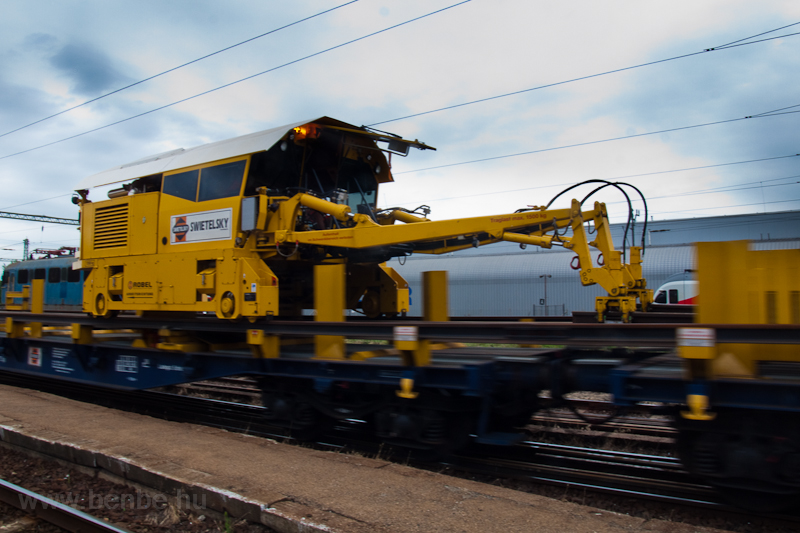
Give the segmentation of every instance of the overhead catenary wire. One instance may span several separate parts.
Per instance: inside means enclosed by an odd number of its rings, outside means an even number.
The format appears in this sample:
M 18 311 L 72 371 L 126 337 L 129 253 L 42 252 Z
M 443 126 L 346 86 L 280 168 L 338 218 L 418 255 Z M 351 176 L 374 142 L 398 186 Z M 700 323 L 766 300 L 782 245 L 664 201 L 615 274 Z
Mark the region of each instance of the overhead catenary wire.
M 473 0 L 464 0 L 448 6 L 368 34 L 302 57 L 240 79 L 171 103 L 95 128 L 55 141 L 0 157 L 1 160 L 27 153 L 57 144 L 120 124 L 197 98 L 286 67 L 369 38 L 406 25 L 470 2 Z
M 660 175 L 664 174 L 706 169 L 728 166 L 800 157 L 800 153 L 780 156 L 753 159 L 723 163 L 657 171 L 603 178 L 609 180 L 619 180 Z M 426 200 L 428 202 L 458 200 L 471 197 L 510 193 L 552 188 L 560 186 L 564 186 L 569 184 L 563 183 L 561 184 L 553 184 L 509 190 L 481 192 L 476 194 L 456 196 Z M 0 208 L 0 210 L 10 209 L 16 207 L 47 201 L 72 195 L 72 191 L 56 196 Z M 759 180 L 766 182 L 771 180 Z M 788 178 L 777 178 L 780 179 L 790 179 Z
M 788 114 L 800 113 L 800 110 L 779 113 L 774 111 L 754 115 L 699 124 L 672 128 L 638 134 L 634 134 L 560 146 L 507 154 L 459 162 L 416 169 L 393 173 L 396 175 L 412 173 L 490 161 L 539 153 L 591 145 L 621 140 L 648 136 L 722 124 L 731 123 L 745 120 L 778 116 Z
M 59 195 L 39 200 L 36 200 L 19 204 L 17 204 L 0 208 L 0 210 L 4 210 L 40 202 L 47 201 L 59 198 L 62 198 L 66 196 L 69 196 L 73 193 L 69 193 L 59 194 Z
M 660 175 L 664 174 L 706 169 L 727 166 L 783 159 L 795 157 L 800 157 L 800 153 L 766 158 L 762 158 L 700 166 L 649 172 L 604 178 L 610 180 L 617 180 Z M 456 200 L 472 197 L 511 193 L 551 188 L 568 185 L 564 183 L 559 184 L 551 184 L 524 188 L 499 191 L 480 192 L 475 194 L 455 196 L 426 200 L 428 202 Z
M 344 7 L 360 0 L 350 0 L 350 1 L 282 26 L 261 34 L 205 55 L 169 69 L 101 95 L 25 125 L 1 134 L 0 137 L 4 137 L 11 134 L 48 120 L 131 88 L 211 57 L 253 41 L 275 33 Z
M 726 45 L 704 49 L 704 50 L 621 68 L 578 77 L 511 92 L 501 94 L 443 107 L 376 122 L 368 125 L 370 127 L 435 113 L 508 97 L 585 80 L 636 69 L 695 56 L 711 52 L 729 49 L 734 47 L 750 45 L 791 36 L 800 35 L 800 32 L 784 35 L 746 43 L 734 44 L 754 37 L 749 37 L 735 41 Z M 799 24 L 800 22 L 765 32 L 761 35 Z
M 800 198 L 794 198 L 796 199 L 781 200 L 765 202 L 759 202 L 744 204 L 716 206 L 705 206 L 701 208 L 693 209 L 670 211 L 663 212 L 660 214 L 692 212 L 703 211 L 715 209 L 735 208 L 740 207 L 759 206 L 769 204 L 800 202 Z
M 734 41 L 721 45 L 720 45 L 713 48 L 719 49 L 729 47 L 732 45 L 771 33 L 794 26 L 799 25 L 800 22 L 790 24 L 751 36 Z
M 757 184 L 783 180 L 800 178 L 800 175 L 795 175 L 782 178 L 778 178 L 748 182 L 720 187 L 680 193 L 673 193 L 668 195 L 658 196 L 651 196 L 650 200 L 698 195 L 715 194 L 745 190 L 777 187 L 794 185 L 800 183 L 800 181 L 785 183 L 765 185 L 757 185 Z M 616 202 L 605 202 L 609 205 L 623 202 Z
M 755 115 L 751 115 L 750 117 L 744 117 L 747 118 L 758 118 L 764 116 L 771 116 L 775 114 L 780 111 L 789 109 L 800 106 L 800 104 L 797 104 L 797 105 L 785 107 L 777 110 L 769 111 L 764 113 L 760 113 Z M 732 43 L 728 43 L 728 45 L 723 45 L 720 47 L 715 47 L 715 49 L 721 49 L 729 45 L 736 43 L 740 42 L 739 41 L 735 41 Z M 655 133 L 663 133 L 663 131 L 661 132 L 655 132 L 648 134 L 651 135 Z M 770 32 L 763 32 L 765 33 L 769 33 L 772 31 L 777 31 L 775 30 L 770 30 Z M 338 7 L 341 7 L 348 4 L 341 4 L 343 5 Z M 664 172 L 674 172 L 672 171 L 661 171 Z M 745 39 L 744 40 L 752 38 L 753 37 L 749 37 Z M 666 131 L 675 131 L 673 130 L 663 130 Z M 510 157 L 518 154 L 512 154 Z M 416 172 L 412 170 L 407 172 Z M 792 156 L 783 156 L 786 157 L 794 157 Z M 28 205 L 26 204 L 17 204 L 20 205 Z M 744 43 L 747 44 L 754 44 L 752 43 Z M 736 120 L 743 120 L 741 119 L 733 119 Z M 728 163 L 731 164 L 738 164 L 736 163 Z M 640 134 L 643 135 L 649 135 L 647 134 Z M 699 168 L 705 168 L 703 167 L 696 167 Z M 793 26 L 794 24 L 790 25 L 788 26 Z M 775 37 L 776 39 L 781 37 Z M 783 28 L 788 27 L 787 25 Z M 603 141 L 597 141 L 600 142 L 605 142 Z M 28 202 L 31 203 L 36 203 L 34 202 Z M 758 35 L 764 35 L 762 34 L 764 33 L 760 34 Z M 387 30 L 383 30 L 381 31 L 385 31 Z M 796 34 L 792 34 L 790 35 L 794 35 Z M 201 94 L 205 94 L 207 93 L 203 93 Z M 792 112 L 796 112 L 798 111 L 794 111 Z M 137 117 L 133 117 L 131 118 L 135 118 Z M 695 126 L 693 127 L 697 127 L 699 126 Z M 99 128 L 97 129 L 101 129 L 103 128 Z M 466 2 L 461 2 L 464 3 Z M 176 102 L 179 103 L 181 102 Z M 128 120 L 130 119 L 125 119 Z M 97 130 L 92 130 L 95 131 Z M 88 133 L 90 132 L 85 132 Z
M 16 156 L 69 140 L 138 118 L 214 92 L 302 61 L 362 40 L 458 6 L 472 1 L 464 0 L 463 1 L 409 20 L 323 50 L 246 77 L 171 103 L 77 134 L 55 141 L 0 157 L 1 160 Z M 796 33 L 745 43 L 713 48 L 660 60 L 563 81 L 495 96 L 415 114 L 370 124 L 368 127 L 423 115 L 514 95 L 591 78 L 624 71 L 701 54 L 713 51 L 722 50 L 738 46 L 742 46 L 800 34 Z M 763 33 L 769 33 L 777 30 L 771 30 Z

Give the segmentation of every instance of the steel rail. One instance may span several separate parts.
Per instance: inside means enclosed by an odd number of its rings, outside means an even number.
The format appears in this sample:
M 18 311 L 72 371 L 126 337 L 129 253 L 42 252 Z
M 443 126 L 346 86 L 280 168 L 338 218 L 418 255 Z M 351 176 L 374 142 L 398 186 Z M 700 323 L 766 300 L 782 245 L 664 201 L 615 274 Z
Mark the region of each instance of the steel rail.
M 265 320 L 254 323 L 225 321 L 212 317 L 200 317 L 182 320 L 126 316 L 109 319 L 94 318 L 70 313 L 46 313 L 38 314 L 2 310 L 0 317 L 22 322 L 37 322 L 47 325 L 81 324 L 101 329 L 169 329 L 177 331 L 198 331 L 222 333 L 243 332 L 253 329 L 262 330 L 271 335 L 296 335 L 300 336 L 337 335 L 353 338 L 393 339 L 395 326 L 408 326 L 411 321 L 417 327 L 419 338 L 442 342 L 463 342 L 525 344 L 550 344 L 580 347 L 615 346 L 660 347 L 675 347 L 677 324 L 626 324 L 606 323 L 584 324 L 556 322 L 479 322 L 475 321 L 433 322 L 394 320 L 329 322 L 305 320 Z M 716 343 L 800 344 L 800 325 L 693 324 L 692 328 L 711 328 L 716 330 Z
M 645 480 L 622 476 L 602 475 L 589 471 L 583 471 L 579 468 L 566 466 L 558 467 L 544 467 L 532 468 L 530 464 L 488 459 L 490 460 L 462 461 L 453 466 L 472 473 L 577 489 L 584 489 L 606 494 L 621 496 L 631 496 L 641 499 L 737 513 L 744 512 L 720 502 L 711 488 L 702 485 L 689 483 L 683 484 L 649 483 Z M 675 492 L 685 492 L 680 496 Z
M 675 458 L 642 454 L 529 441 L 517 445 L 509 457 L 500 458 L 495 456 L 477 460 L 477 464 L 509 470 L 511 476 L 521 479 L 546 475 L 557 475 L 562 483 L 597 483 L 602 480 L 605 487 L 617 490 L 651 491 L 674 498 L 685 497 L 690 493 L 693 499 L 702 498 L 715 499 L 713 490 L 709 487 L 694 481 Z M 465 460 L 476 461 L 472 455 Z
M 75 533 L 130 533 L 130 530 L 123 529 L 67 505 L 51 499 L 4 480 L 0 480 L 0 500 L 23 511 L 31 511 L 38 517 L 54 525 Z
M 535 442 L 522 443 L 540 452 L 536 455 L 540 460 L 548 456 L 569 458 L 560 464 L 545 461 L 545 465 L 515 458 L 493 458 L 483 459 L 471 457 L 463 460 L 460 467 L 474 474 L 489 475 L 575 489 L 582 489 L 618 496 L 631 496 L 640 499 L 669 504 L 678 504 L 736 516 L 755 516 L 761 519 L 781 521 L 794 528 L 800 521 L 800 515 L 788 513 L 757 512 L 729 505 L 709 486 L 694 480 L 682 468 L 676 458 L 592 449 Z M 615 464 L 613 459 L 607 462 L 598 461 L 592 456 L 618 457 L 619 461 Z

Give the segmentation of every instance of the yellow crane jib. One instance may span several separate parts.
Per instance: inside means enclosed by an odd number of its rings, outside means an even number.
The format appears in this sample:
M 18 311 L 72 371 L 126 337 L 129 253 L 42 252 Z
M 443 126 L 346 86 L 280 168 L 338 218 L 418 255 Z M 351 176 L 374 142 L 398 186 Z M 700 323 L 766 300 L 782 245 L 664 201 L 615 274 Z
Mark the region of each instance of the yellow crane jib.
M 141 312 L 208 312 L 226 319 L 300 315 L 322 298 L 315 287 L 322 282 L 334 293 L 341 294 L 345 309 L 357 309 L 371 317 L 401 315 L 409 310 L 408 283 L 385 261 L 413 253 L 437 254 L 503 241 L 543 247 L 562 246 L 576 252 L 583 285 L 600 284 L 610 295 L 597 303 L 601 319 L 606 309 L 618 308 L 626 318 L 639 302 L 648 302 L 638 254 L 632 253 L 631 265 L 622 264 L 620 253 L 613 248 L 604 204 L 596 203 L 592 211 L 583 211 L 575 199 L 568 209 L 531 208 L 507 214 L 438 221 L 428 219 L 429 207 L 377 209 L 378 186 L 393 181 L 390 165 L 392 155 L 406 156 L 410 148 L 434 149 L 426 144 L 323 117 L 186 150 L 179 149 L 93 175 L 80 184 L 75 202 L 81 206 L 81 255 L 74 267 L 88 270 L 84 291 L 84 312 L 107 317 L 125 309 Z M 106 199 L 89 201 L 89 189 L 121 183 Z M 589 248 L 599 249 L 606 262 L 593 266 Z M 597 234 L 589 243 L 584 225 L 592 221 Z M 340 314 L 335 310 L 325 309 L 332 318 Z M 315 268 L 327 265 L 341 265 L 336 269 Z

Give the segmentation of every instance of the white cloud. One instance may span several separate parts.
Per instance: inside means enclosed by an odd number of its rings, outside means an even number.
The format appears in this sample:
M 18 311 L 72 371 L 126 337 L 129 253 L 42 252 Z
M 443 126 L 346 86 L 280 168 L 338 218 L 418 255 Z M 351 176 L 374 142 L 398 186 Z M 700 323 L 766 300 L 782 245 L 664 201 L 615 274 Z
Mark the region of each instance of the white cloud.
M 176 147 L 188 147 L 319 115 L 365 124 L 697 51 L 800 20 L 800 4 L 792 0 L 675 2 L 664 4 L 628 1 L 549 3 L 518 0 L 477 0 L 225 89 L 125 123 L 0 162 L 4 207 L 70 192 L 81 178 L 109 167 Z M 430 202 L 436 218 L 472 216 L 543 203 L 567 185 L 586 178 L 602 178 L 797 153 L 799 115 L 769 118 L 406 174 L 402 171 L 732 118 L 799 103 L 794 90 L 800 80 L 799 36 L 683 59 L 378 126 L 426 142 L 440 149 L 393 160 L 397 183 L 384 187 L 381 200 L 410 207 Z M 6 1 L 0 25 L 0 134 L 84 100 L 79 84 L 53 65 L 52 58 L 66 47 L 80 42 L 101 67 L 103 87 L 153 74 L 341 3 L 337 0 L 306 3 L 144 1 L 124 4 L 87 0 L 79 4 L 49 3 L 47 10 L 25 1 Z M 0 138 L 0 156 L 38 146 L 158 107 L 450 5 L 451 1 L 362 0 L 354 4 L 258 40 L 20 132 Z M 630 179 L 652 197 L 800 174 L 798 160 L 786 160 Z M 653 200 L 650 211 L 656 218 L 686 216 L 684 209 L 712 215 L 760 210 L 800 208 L 800 203 L 768 204 L 783 199 L 800 198 L 800 184 L 764 189 L 762 206 L 724 207 L 753 203 L 753 190 Z M 17 211 L 75 218 L 77 211 L 67 197 L 13 209 Z M 42 239 L 42 229 L 3 219 L 0 240 Z M 45 227 L 48 242 L 75 240 L 74 230 Z M 602 198 L 615 203 L 619 197 L 611 192 Z M 609 204 L 617 217 L 620 204 Z

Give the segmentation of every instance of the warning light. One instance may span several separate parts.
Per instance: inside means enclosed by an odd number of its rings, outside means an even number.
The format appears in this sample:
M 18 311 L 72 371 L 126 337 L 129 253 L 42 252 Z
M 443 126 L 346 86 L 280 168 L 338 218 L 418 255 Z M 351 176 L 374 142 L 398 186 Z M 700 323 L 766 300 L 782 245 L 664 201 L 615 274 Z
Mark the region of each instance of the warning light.
M 321 133 L 321 128 L 314 124 L 308 124 L 294 128 L 294 132 L 295 134 L 294 138 L 295 142 L 302 141 L 308 139 L 315 139 L 319 137 Z

